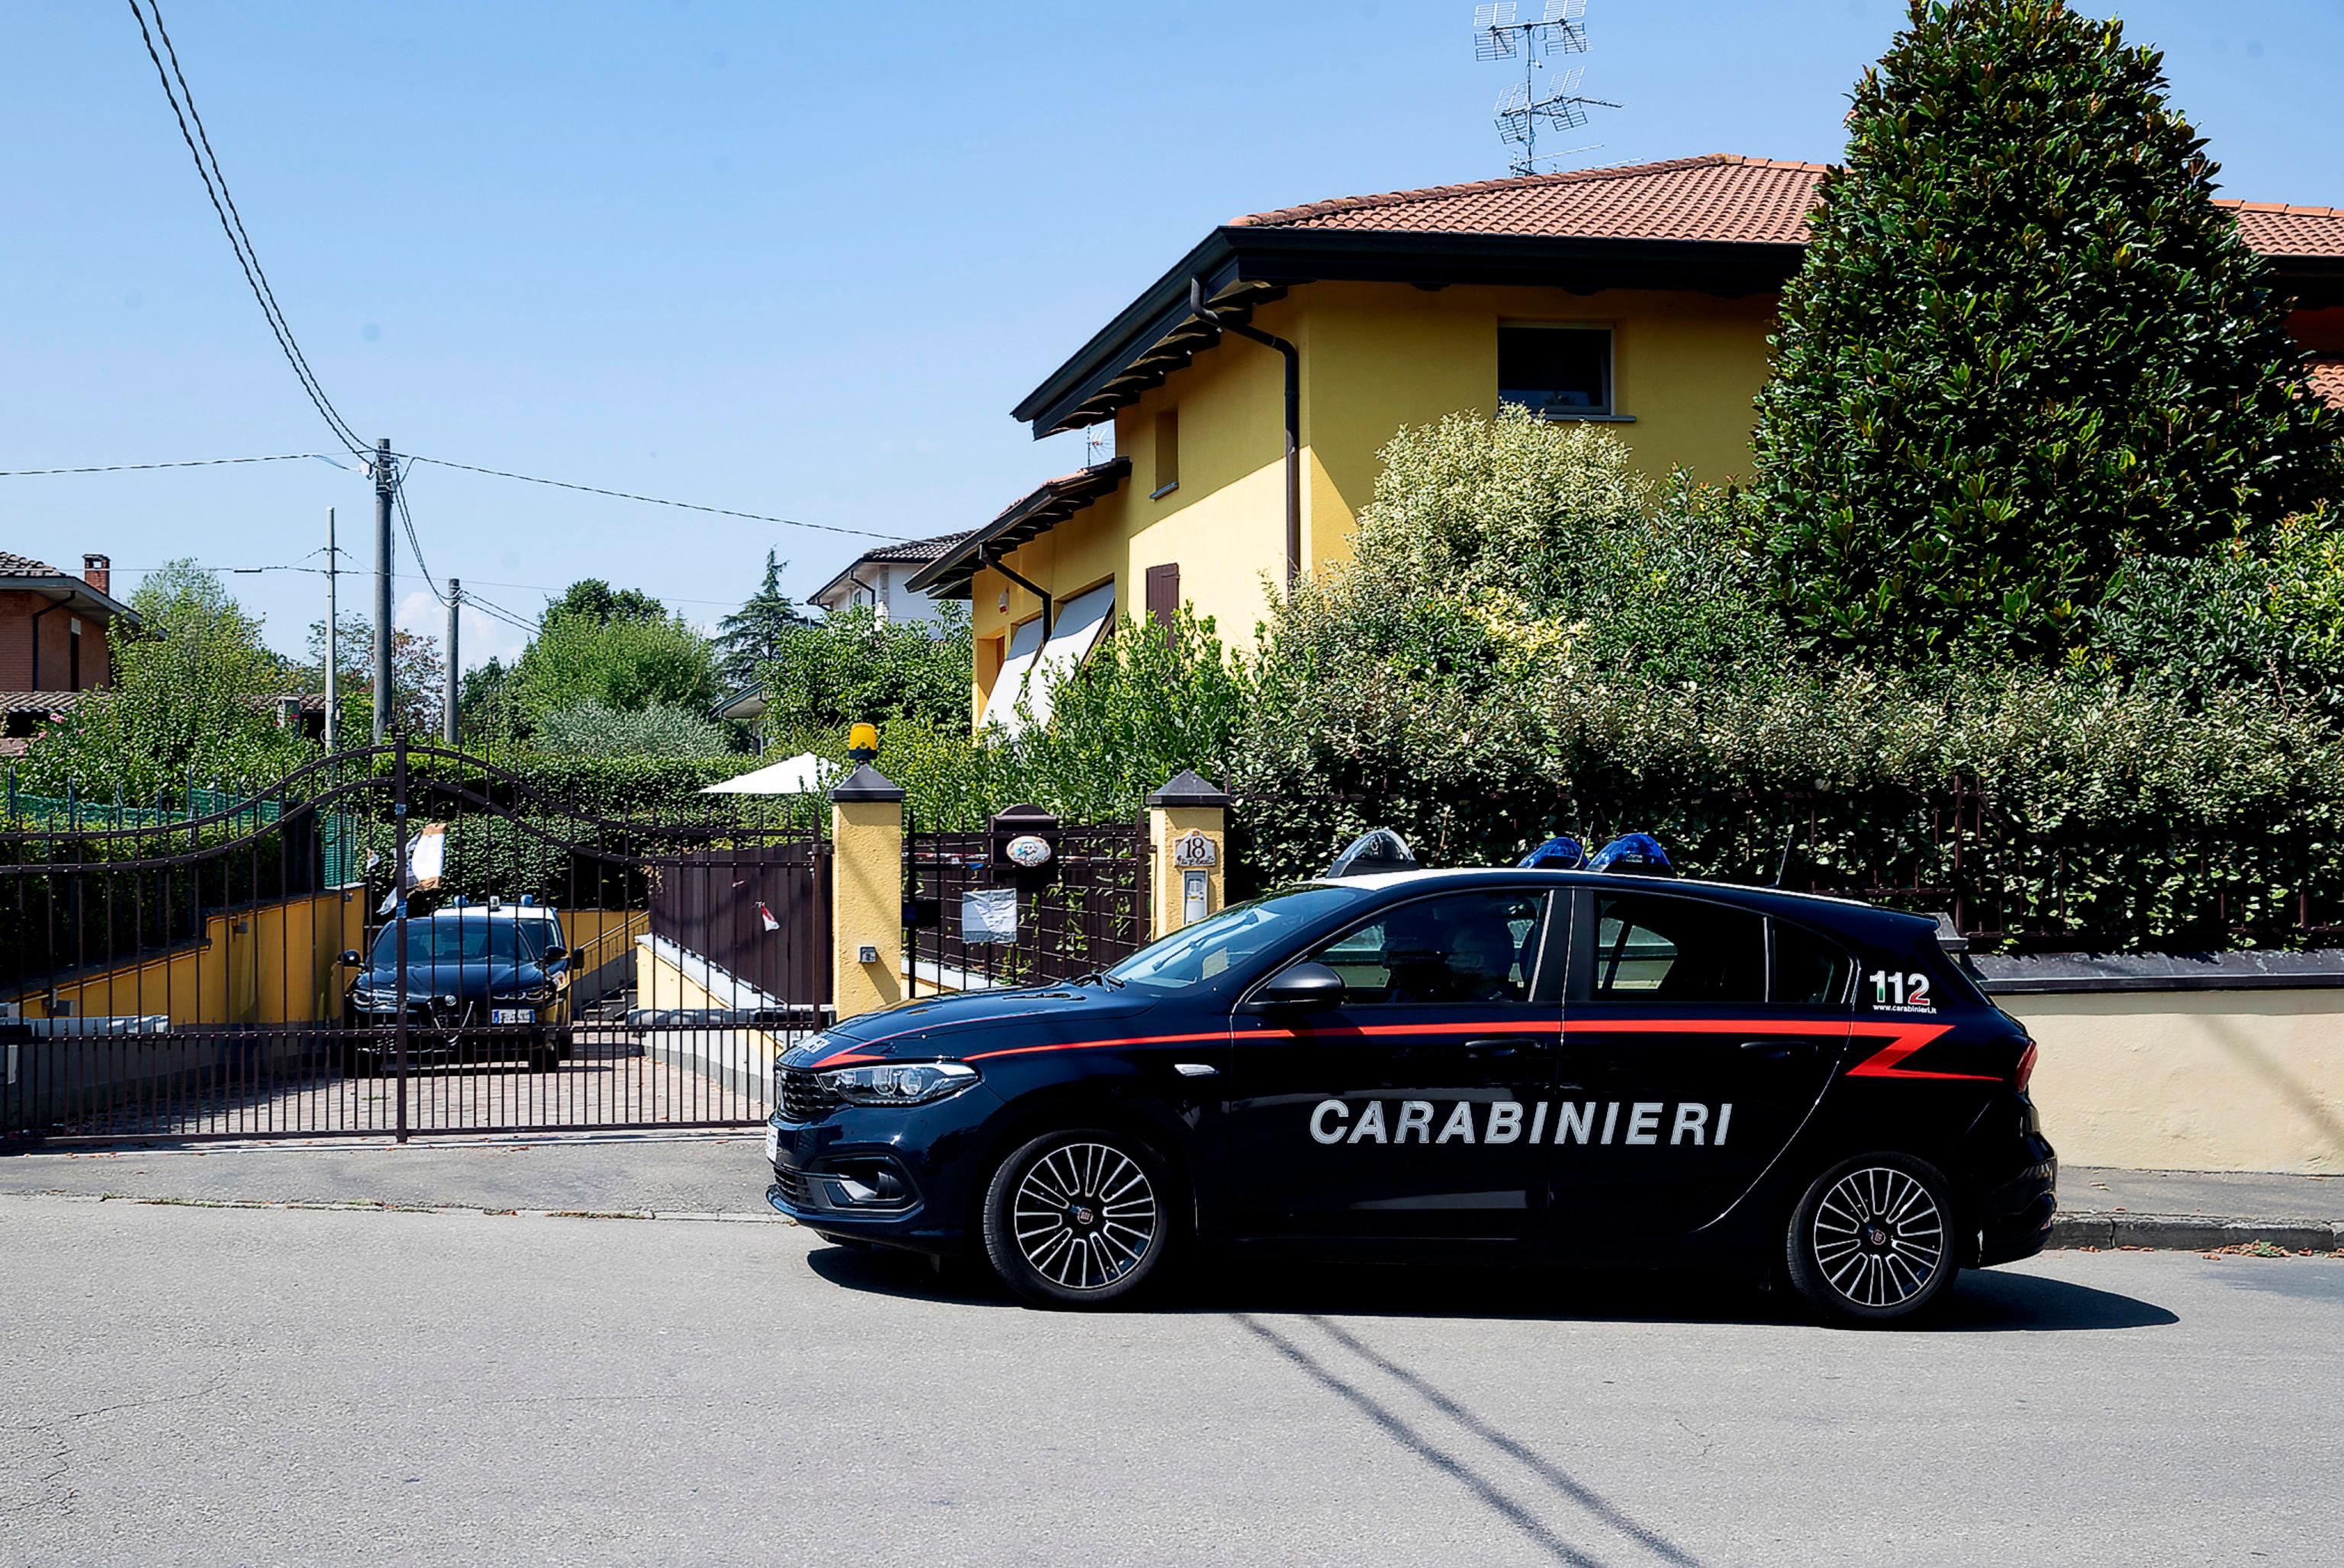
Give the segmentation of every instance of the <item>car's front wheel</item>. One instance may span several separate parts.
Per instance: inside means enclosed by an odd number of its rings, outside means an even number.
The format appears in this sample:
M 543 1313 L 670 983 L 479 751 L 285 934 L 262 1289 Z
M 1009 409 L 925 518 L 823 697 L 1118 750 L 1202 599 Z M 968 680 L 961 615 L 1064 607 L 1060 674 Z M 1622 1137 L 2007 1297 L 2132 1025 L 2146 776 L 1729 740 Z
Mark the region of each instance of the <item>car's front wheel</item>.
M 1123 1300 L 1142 1288 L 1158 1272 L 1173 1237 L 1172 1183 L 1168 1164 L 1154 1148 L 1127 1133 L 1097 1128 L 1046 1133 L 1015 1150 L 997 1167 L 985 1196 L 982 1223 L 985 1252 L 996 1273 L 1018 1296 L 1040 1305 L 1089 1307 Z
M 1786 1267 L 1793 1286 L 1826 1321 L 1849 1326 L 1878 1326 L 1909 1319 L 1940 1298 L 1957 1274 L 1950 1183 L 1934 1165 L 1907 1155 L 1882 1152 L 1846 1160 L 1818 1176 L 1793 1211 L 1786 1239 Z

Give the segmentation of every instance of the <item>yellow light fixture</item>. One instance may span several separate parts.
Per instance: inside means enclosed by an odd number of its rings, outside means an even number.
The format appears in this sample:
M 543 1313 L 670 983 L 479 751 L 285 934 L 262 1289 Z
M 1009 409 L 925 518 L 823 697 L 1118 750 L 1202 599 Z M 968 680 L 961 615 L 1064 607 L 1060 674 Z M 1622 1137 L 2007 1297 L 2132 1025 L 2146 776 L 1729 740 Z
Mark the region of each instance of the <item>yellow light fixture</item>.
M 859 764 L 867 764 L 874 759 L 879 748 L 878 734 L 874 725 L 868 723 L 859 723 L 852 725 L 850 729 L 848 754 L 851 759 Z

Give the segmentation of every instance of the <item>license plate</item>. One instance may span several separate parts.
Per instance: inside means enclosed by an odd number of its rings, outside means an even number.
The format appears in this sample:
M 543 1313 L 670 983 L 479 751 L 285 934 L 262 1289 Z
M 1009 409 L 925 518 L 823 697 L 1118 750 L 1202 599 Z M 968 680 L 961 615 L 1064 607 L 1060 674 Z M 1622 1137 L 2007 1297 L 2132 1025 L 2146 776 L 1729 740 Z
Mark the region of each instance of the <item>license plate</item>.
M 490 1020 L 493 1025 L 516 1024 L 528 1024 L 535 1021 L 535 1012 L 530 1009 L 510 1008 L 493 1008 L 491 1012 Z
M 769 1125 L 765 1134 L 765 1154 L 768 1164 L 778 1163 L 781 1141 L 780 1128 Z

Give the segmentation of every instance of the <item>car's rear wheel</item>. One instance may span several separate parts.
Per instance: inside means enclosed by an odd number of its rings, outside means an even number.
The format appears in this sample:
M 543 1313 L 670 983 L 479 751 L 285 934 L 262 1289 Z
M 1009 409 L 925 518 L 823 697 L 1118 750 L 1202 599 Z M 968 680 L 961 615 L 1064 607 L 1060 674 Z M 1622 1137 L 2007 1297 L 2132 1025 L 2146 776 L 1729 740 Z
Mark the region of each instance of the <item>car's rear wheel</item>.
M 1172 1180 L 1167 1161 L 1147 1142 L 1119 1130 L 1081 1128 L 1048 1133 L 1020 1147 L 1000 1164 L 988 1187 L 982 1217 L 985 1250 L 997 1275 L 1020 1297 L 1042 1306 L 1092 1307 L 1123 1300 L 1146 1286 L 1158 1272 L 1173 1238 Z
M 1786 1239 L 1786 1264 L 1791 1283 L 1825 1321 L 1848 1326 L 1876 1326 L 1909 1320 L 1940 1299 L 1957 1273 L 1950 1182 L 1934 1165 L 1908 1155 L 1881 1152 L 1846 1160 L 1816 1177 L 1793 1212 Z

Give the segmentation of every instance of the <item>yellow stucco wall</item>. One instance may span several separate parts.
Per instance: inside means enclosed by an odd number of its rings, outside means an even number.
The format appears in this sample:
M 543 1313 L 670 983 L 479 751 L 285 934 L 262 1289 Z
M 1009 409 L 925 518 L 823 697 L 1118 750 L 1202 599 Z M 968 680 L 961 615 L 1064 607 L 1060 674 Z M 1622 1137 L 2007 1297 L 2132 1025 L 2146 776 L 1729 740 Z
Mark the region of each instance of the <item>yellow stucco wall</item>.
M 1429 292 L 1402 285 L 1324 283 L 1307 286 L 1256 312 L 1256 322 L 1302 350 L 1303 561 L 1310 570 L 1348 559 L 1358 512 L 1372 495 L 1381 448 L 1399 428 L 1469 409 L 1488 414 L 1496 409 L 1498 327 L 1502 323 L 1581 322 L 1613 329 L 1615 407 L 1633 421 L 1606 424 L 1655 478 L 1681 466 L 1712 483 L 1748 476 L 1753 403 L 1766 374 L 1773 296 L 1723 299 L 1689 292 L 1615 290 L 1580 297 L 1557 288 L 1459 287 Z M 1284 573 L 1283 365 L 1275 351 L 1231 337 L 1116 415 L 1116 450 L 1133 460 L 1125 486 L 1008 557 L 1011 568 L 1062 599 L 1113 577 L 1121 621 L 1142 615 L 1147 568 L 1177 562 L 1184 599 L 1232 644 L 1249 645 Z M 985 642 L 1039 613 L 1039 601 L 996 573 L 979 572 L 971 593 L 979 652 L 972 676 L 973 714 L 981 711 L 997 665 Z M 1171 409 L 1179 416 L 1179 488 L 1156 499 L 1157 415 Z
M 2026 1023 L 2040 1048 L 2031 1090 L 2050 1138 L 2066 1165 L 2119 1168 L 2344 1174 L 2344 991 L 2306 990 L 2066 995 L 2006 997 L 2001 1005 Z
M 84 976 L 55 987 L 55 996 L 80 1017 L 167 1017 L 174 1025 L 271 1024 L 308 1021 L 338 1014 L 342 990 L 338 954 L 357 942 L 364 916 L 364 893 L 351 888 L 207 916 L 203 939 L 137 962 Z M 45 986 L 14 996 L 27 1017 L 49 1017 L 51 989 Z
M 836 1018 L 843 1020 L 903 1001 L 903 807 L 900 802 L 835 802 L 833 806 L 833 890 L 834 996 Z M 858 955 L 864 945 L 875 949 L 875 959 L 864 963 Z

